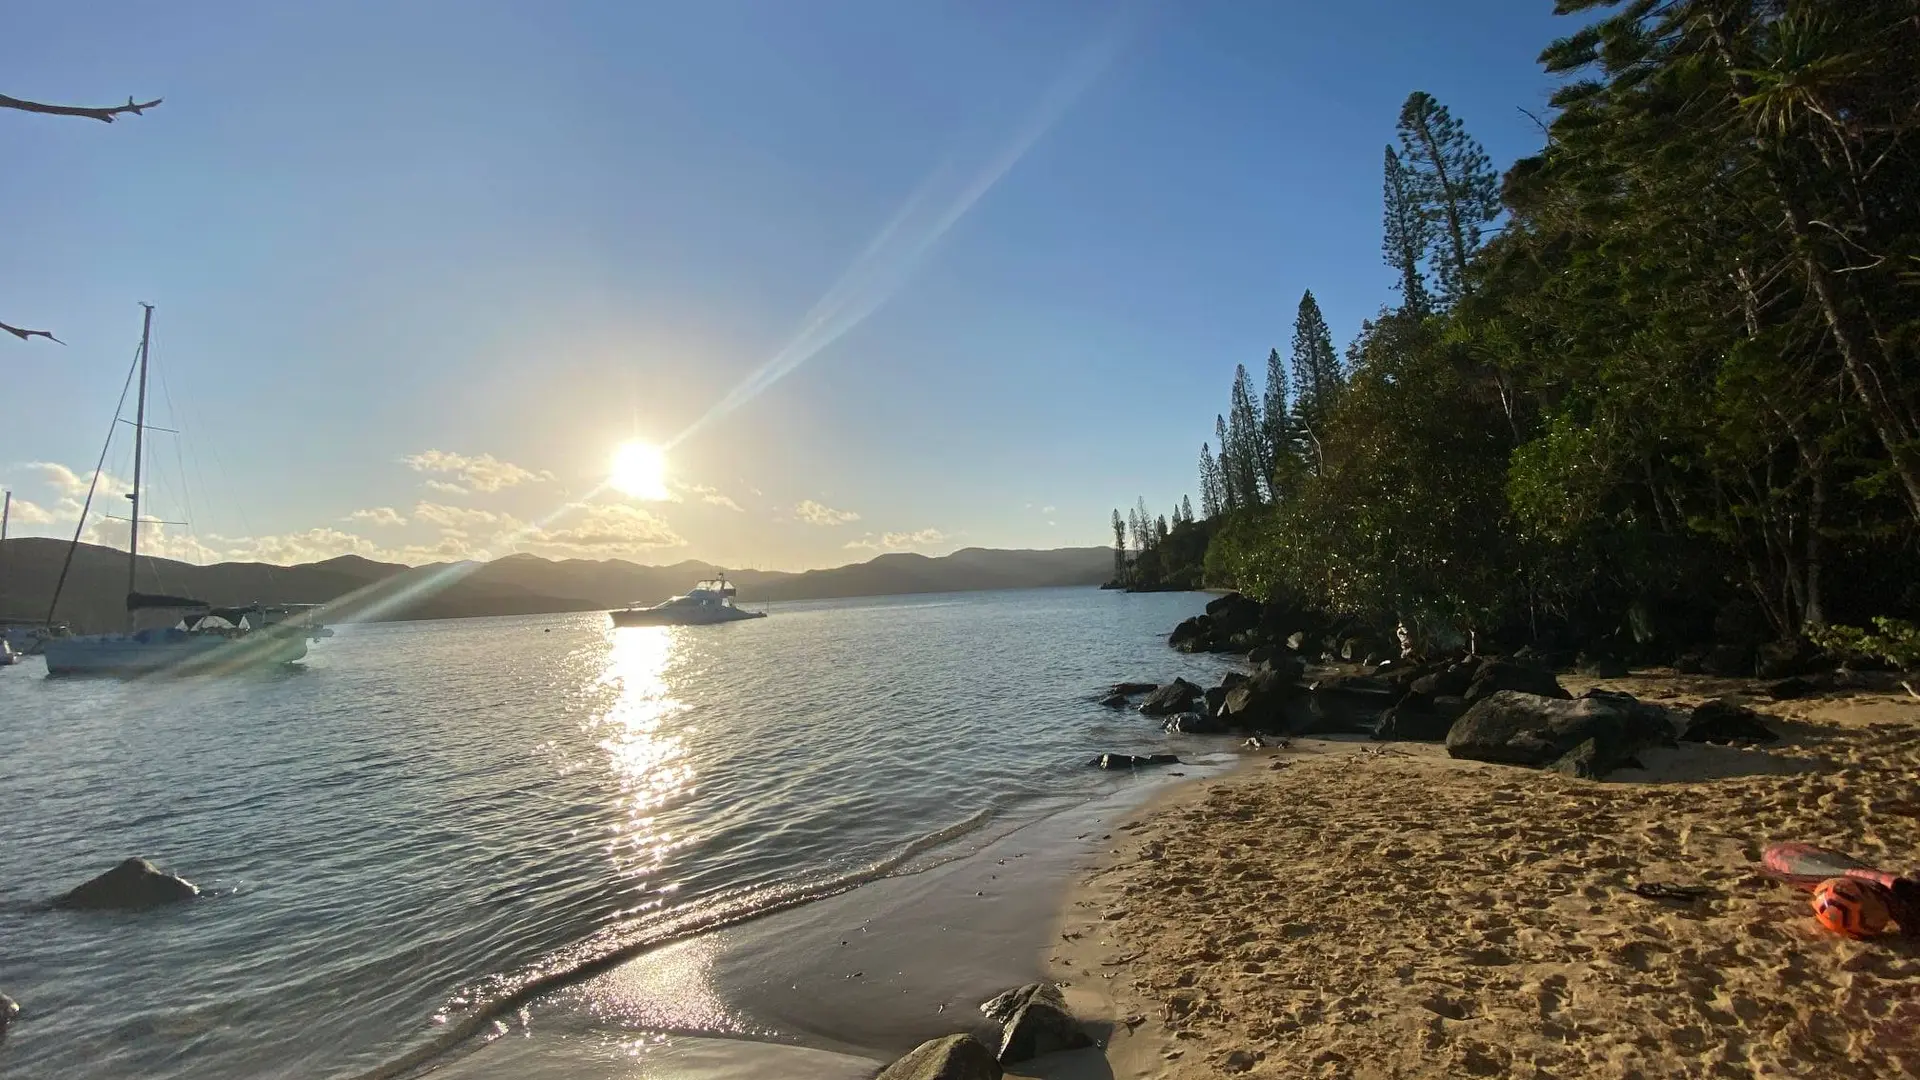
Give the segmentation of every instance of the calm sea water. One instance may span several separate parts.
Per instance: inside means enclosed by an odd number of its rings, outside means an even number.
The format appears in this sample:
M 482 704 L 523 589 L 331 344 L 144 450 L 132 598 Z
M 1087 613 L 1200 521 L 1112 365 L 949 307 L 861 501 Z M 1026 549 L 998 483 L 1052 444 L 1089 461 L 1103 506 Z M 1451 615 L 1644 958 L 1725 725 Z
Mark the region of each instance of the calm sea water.
M 1209 673 L 1218 661 L 1172 654 L 1163 635 L 1204 597 L 1043 590 L 777 605 L 769 619 L 716 627 L 612 629 L 596 614 L 349 627 L 316 648 L 303 669 L 236 677 L 138 682 L 44 679 L 38 661 L 0 672 L 0 989 L 22 1002 L 23 1015 L 0 1048 L 0 1072 L 11 1078 L 357 1076 L 443 1038 L 484 1003 L 601 958 L 884 874 L 932 845 L 1010 822 L 1065 793 L 1096 797 L 1118 781 L 1085 766 L 1094 751 L 1165 749 L 1151 722 L 1097 707 L 1089 695 L 1112 680 Z M 43 902 L 132 854 L 146 856 L 211 891 L 205 902 L 134 915 L 49 912 Z

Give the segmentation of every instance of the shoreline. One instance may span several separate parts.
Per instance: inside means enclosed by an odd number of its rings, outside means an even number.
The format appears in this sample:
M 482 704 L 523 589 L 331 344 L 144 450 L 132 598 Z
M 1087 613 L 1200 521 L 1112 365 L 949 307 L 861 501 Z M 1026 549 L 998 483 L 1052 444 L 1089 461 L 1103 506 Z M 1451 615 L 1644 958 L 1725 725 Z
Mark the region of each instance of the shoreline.
M 935 849 L 897 872 L 837 894 L 649 949 L 606 972 L 543 996 L 483 1035 L 410 1073 L 473 1080 L 518 1077 L 582 1080 L 653 1076 L 703 1080 L 746 1075 L 790 1076 L 800 1080 L 863 1080 L 927 1039 L 963 1032 L 991 1039 L 997 1031 L 977 1007 L 1000 992 L 1048 976 L 1041 956 L 1057 909 L 1085 865 L 1120 836 L 1114 826 L 1172 791 L 1184 790 L 1234 767 L 1224 747 L 1181 766 L 1143 771 L 1117 790 L 1094 799 L 1049 808 L 1013 827 L 958 841 L 959 851 Z M 1049 1068 L 1068 1053 L 1030 1063 Z
M 1866 691 L 1779 702 L 1753 696 L 1754 683 L 1663 675 L 1566 681 L 1574 693 L 1595 684 L 1675 705 L 1736 692 L 1784 735 L 1776 745 L 1751 749 L 1692 744 L 1646 752 L 1645 766 L 1595 782 L 1521 768 L 1450 759 L 1440 744 L 1297 740 L 1290 749 L 1261 751 L 1225 776 L 1161 792 L 1115 828 L 1116 843 L 1083 874 L 1061 909 L 1046 961 L 1079 1016 L 1114 1026 L 1098 1071 L 1051 1071 L 1009 1075 L 1171 1080 L 1228 1075 L 1358 1077 L 1898 1074 L 1920 1070 L 1920 946 L 1896 937 L 1851 941 L 1817 929 L 1803 894 L 1759 874 L 1760 848 L 1789 839 L 1832 845 L 1898 872 L 1913 871 L 1920 848 L 1920 701 Z M 1704 885 L 1711 895 L 1689 903 L 1646 899 L 1629 891 L 1641 881 Z

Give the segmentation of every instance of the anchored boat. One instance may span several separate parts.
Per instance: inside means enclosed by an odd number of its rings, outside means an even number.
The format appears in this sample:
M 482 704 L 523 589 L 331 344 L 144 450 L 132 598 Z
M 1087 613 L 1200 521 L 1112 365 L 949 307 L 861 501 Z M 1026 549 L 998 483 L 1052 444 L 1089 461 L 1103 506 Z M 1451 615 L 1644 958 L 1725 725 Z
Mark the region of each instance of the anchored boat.
M 700 625 L 763 618 L 766 613 L 741 609 L 733 603 L 737 590 L 722 573 L 715 578 L 701 581 L 688 593 L 651 606 L 630 605 L 624 609 L 612 610 L 609 614 L 615 626 L 686 625 Z
M 137 358 L 139 385 L 134 426 L 135 440 L 128 554 L 127 633 L 49 637 L 41 644 L 48 675 L 83 674 L 134 676 L 162 673 L 222 672 L 296 661 L 305 657 L 309 641 L 331 636 L 332 631 L 317 623 L 318 605 L 266 605 L 218 606 L 192 598 L 141 592 L 138 588 L 138 560 L 147 381 L 153 307 L 144 304 L 143 331 Z M 137 628 L 144 613 L 181 613 L 172 625 Z M 48 615 L 49 626 L 67 575 L 64 567 Z M 81 537 L 78 529 L 68 557 L 68 566 Z

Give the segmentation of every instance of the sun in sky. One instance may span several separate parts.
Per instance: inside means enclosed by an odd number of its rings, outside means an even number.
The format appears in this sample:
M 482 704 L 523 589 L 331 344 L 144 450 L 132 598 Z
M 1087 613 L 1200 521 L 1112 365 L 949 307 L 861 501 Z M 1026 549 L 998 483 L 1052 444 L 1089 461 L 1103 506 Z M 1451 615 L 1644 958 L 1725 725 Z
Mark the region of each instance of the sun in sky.
M 609 486 L 631 497 L 650 500 L 662 500 L 669 497 L 666 481 L 666 462 L 663 452 L 657 447 L 641 441 L 629 441 L 619 446 L 614 452 L 608 482 Z

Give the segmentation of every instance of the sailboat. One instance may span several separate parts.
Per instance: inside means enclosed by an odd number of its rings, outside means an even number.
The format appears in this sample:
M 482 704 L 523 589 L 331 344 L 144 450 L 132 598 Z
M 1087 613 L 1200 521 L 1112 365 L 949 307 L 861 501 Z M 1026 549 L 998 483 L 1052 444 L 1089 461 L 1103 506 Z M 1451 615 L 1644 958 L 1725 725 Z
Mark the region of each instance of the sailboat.
M 309 641 L 331 636 L 332 631 L 318 623 L 319 605 L 268 605 L 218 606 L 191 598 L 139 591 L 138 560 L 147 385 L 153 306 L 145 304 L 139 351 L 133 475 L 128 553 L 127 633 L 65 636 L 47 640 L 42 647 L 48 675 L 90 674 L 126 676 L 220 672 L 294 662 L 305 658 Z M 136 629 L 143 613 L 180 613 L 174 625 Z M 57 608 L 60 589 L 57 585 L 48 619 Z

